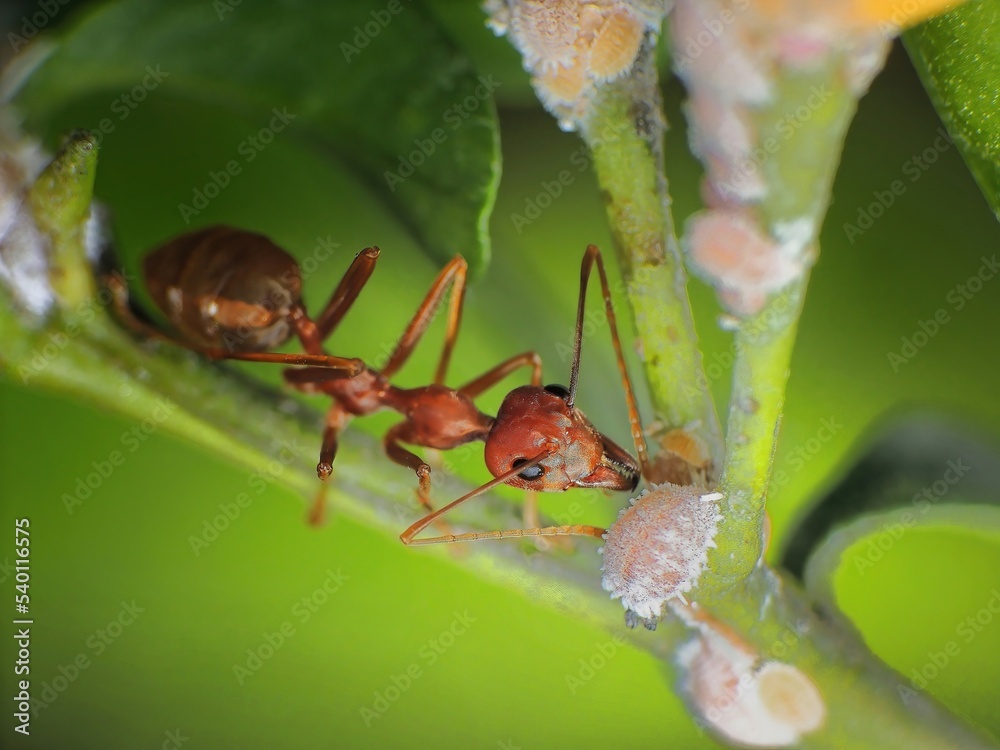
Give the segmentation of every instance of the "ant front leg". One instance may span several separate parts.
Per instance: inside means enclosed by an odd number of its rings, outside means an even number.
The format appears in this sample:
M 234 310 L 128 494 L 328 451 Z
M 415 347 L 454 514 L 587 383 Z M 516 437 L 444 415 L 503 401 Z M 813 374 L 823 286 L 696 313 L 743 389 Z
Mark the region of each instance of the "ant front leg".
M 552 453 L 546 451 L 490 481 L 440 509 L 429 514 L 411 525 L 400 537 L 401 541 L 408 546 L 473 541 L 488 539 L 497 540 L 501 539 L 573 536 L 588 536 L 601 539 L 605 534 L 607 529 L 584 525 L 569 525 L 506 530 L 487 532 L 455 534 L 446 533 L 440 536 L 418 539 L 414 538 L 432 523 L 440 523 L 441 517 L 460 505 L 504 483 L 526 468 L 537 465 Z
M 541 386 L 542 378 L 542 362 L 540 357 L 536 352 L 530 351 L 515 356 L 501 363 L 469 383 L 460 388 L 459 391 L 473 399 L 486 390 L 507 377 L 521 367 L 530 366 L 532 370 L 531 377 L 531 384 L 535 386 Z M 526 528 L 535 528 L 540 526 L 537 492 L 527 489 L 523 506 L 523 522 Z M 536 539 L 536 546 L 540 549 L 545 550 L 549 545 Z
M 403 422 L 392 427 L 386 434 L 383 442 L 386 454 L 393 462 L 410 469 L 417 475 L 418 481 L 417 499 L 428 513 L 433 513 L 434 509 L 430 501 L 431 479 L 431 467 L 417 455 L 402 447 L 400 441 L 406 439 L 407 429 L 407 423 Z M 450 528 L 446 522 L 440 520 L 437 525 L 443 532 L 450 533 Z

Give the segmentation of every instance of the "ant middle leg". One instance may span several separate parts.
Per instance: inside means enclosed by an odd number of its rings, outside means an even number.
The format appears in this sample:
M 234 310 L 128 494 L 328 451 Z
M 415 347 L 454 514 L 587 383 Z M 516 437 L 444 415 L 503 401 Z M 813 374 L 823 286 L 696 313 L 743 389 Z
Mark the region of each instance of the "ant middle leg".
M 426 331 L 450 283 L 452 288 L 444 345 L 435 375 L 434 384 L 440 384 L 444 382 L 460 324 L 467 274 L 467 262 L 458 254 L 442 269 L 425 298 L 399 340 L 388 361 L 381 371 L 381 375 L 387 380 L 404 365 L 422 336 Z
M 418 481 L 417 499 L 421 506 L 429 513 L 434 513 L 434 508 L 430 501 L 431 481 L 431 467 L 417 455 L 404 448 L 400 443 L 406 436 L 406 422 L 393 426 L 386 434 L 383 441 L 384 448 L 387 455 L 393 462 L 410 469 L 417 475 Z M 444 521 L 438 521 L 437 526 L 444 533 L 451 533 L 450 526 Z
M 328 410 L 317 469 L 317 474 L 322 482 L 307 516 L 308 523 L 315 527 L 323 525 L 326 521 L 327 513 L 326 490 L 327 486 L 326 481 L 332 473 L 332 466 L 337 452 L 339 435 L 346 425 L 350 417 L 336 401 Z
M 477 378 L 462 386 L 458 390 L 471 398 L 476 397 L 517 370 L 521 367 L 528 366 L 532 367 L 531 384 L 537 386 L 541 386 L 542 364 L 540 356 L 536 352 L 530 351 L 515 356 L 501 363 Z

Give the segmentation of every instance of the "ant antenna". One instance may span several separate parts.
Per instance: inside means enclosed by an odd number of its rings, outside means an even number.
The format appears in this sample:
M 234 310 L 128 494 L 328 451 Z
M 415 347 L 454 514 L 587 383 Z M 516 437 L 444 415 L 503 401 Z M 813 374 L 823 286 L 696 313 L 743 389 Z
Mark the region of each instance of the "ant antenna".
M 504 483 L 516 475 L 539 464 L 554 452 L 550 449 L 538 454 L 525 463 L 520 463 L 515 467 L 475 489 L 445 506 L 427 515 L 412 525 L 399 536 L 406 545 L 417 545 L 433 543 L 441 539 L 427 539 L 415 540 L 413 537 L 439 518 L 465 502 L 486 492 Z
M 574 406 L 578 386 L 585 306 L 586 291 L 592 268 L 596 262 L 604 300 L 607 320 L 625 392 L 632 436 L 643 477 L 647 475 L 648 461 L 648 452 L 640 421 L 637 404 L 625 363 L 611 298 L 610 290 L 600 250 L 595 245 L 588 245 L 581 265 L 580 288 L 574 346 L 569 388 L 568 406 Z

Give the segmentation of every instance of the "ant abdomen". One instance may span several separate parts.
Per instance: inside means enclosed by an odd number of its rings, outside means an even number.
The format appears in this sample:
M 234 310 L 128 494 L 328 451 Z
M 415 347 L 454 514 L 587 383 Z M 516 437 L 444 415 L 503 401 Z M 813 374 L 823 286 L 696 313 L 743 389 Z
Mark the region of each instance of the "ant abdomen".
M 181 335 L 198 346 L 237 352 L 256 352 L 280 346 L 292 336 L 291 312 L 301 304 L 301 274 L 295 259 L 263 235 L 224 226 L 213 226 L 182 235 L 157 248 L 144 260 L 144 270 L 150 296 Z

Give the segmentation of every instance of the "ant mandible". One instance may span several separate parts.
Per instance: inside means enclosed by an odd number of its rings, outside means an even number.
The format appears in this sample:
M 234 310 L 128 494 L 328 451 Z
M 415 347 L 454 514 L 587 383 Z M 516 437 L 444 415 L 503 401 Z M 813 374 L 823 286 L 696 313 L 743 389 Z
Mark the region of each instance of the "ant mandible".
M 405 418 L 384 436 L 384 449 L 391 460 L 414 471 L 418 478 L 418 501 L 430 512 L 403 532 L 400 538 L 407 545 L 540 536 L 580 535 L 602 537 L 605 529 L 583 525 L 538 527 L 534 491 L 557 492 L 576 487 L 632 491 L 647 472 L 648 457 L 634 395 L 623 356 L 605 270 L 599 249 L 590 245 L 584 254 L 569 388 L 559 385 L 541 386 L 541 358 L 533 350 L 510 358 L 457 389 L 444 385 L 462 314 L 467 265 L 458 255 L 443 268 L 382 369 L 369 368 L 350 379 L 313 366 L 284 371 L 286 381 L 303 392 L 327 394 L 335 400 L 328 412 L 318 471 L 323 479 L 330 474 L 339 435 L 351 417 L 391 408 Z M 607 318 L 626 395 L 631 431 L 639 461 L 594 427 L 576 405 L 587 282 L 595 262 L 602 288 Z M 454 508 L 502 483 L 530 491 L 525 507 L 526 528 L 481 533 L 449 534 L 417 540 L 416 535 Z M 494 479 L 435 512 L 430 501 L 431 466 L 401 444 L 446 450 L 474 441 L 484 441 L 484 460 Z M 450 283 L 451 291 L 444 345 L 432 385 L 406 390 L 392 385 L 390 379 L 405 363 L 428 326 Z M 505 398 L 495 418 L 477 409 L 473 399 L 523 366 L 531 367 L 531 384 L 513 389 Z M 371 247 L 357 256 L 341 284 L 354 300 L 371 274 L 380 251 Z

